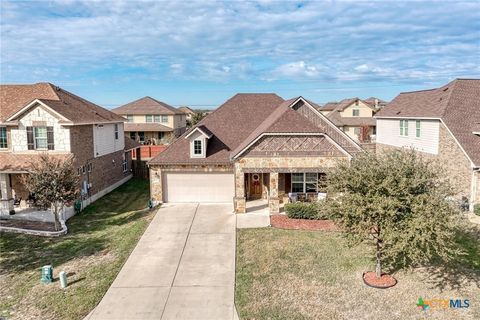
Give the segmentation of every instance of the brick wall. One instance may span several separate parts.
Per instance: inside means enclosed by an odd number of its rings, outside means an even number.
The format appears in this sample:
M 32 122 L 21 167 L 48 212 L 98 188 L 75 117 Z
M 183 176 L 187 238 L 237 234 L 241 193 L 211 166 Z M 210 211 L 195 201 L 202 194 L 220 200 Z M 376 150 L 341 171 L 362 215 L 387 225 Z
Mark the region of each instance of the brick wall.
M 439 137 L 439 151 L 437 155 L 435 155 L 428 153 L 420 153 L 426 158 L 438 160 L 438 163 L 445 168 L 444 172 L 446 178 L 450 181 L 457 192 L 456 196 L 460 198 L 464 196 L 470 199 L 472 179 L 472 171 L 470 162 L 454 139 L 443 124 L 440 124 Z M 377 143 L 376 148 L 378 153 L 398 148 L 393 146 Z

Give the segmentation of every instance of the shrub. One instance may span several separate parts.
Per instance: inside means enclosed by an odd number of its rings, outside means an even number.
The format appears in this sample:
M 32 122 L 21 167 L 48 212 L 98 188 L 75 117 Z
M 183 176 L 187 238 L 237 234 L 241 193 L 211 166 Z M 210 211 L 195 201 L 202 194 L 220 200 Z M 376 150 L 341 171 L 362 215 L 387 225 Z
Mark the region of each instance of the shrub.
M 296 219 L 321 220 L 324 219 L 328 219 L 328 211 L 324 202 L 316 203 L 318 202 L 297 202 L 295 203 L 291 203 L 285 204 L 285 210 L 289 218 Z
M 474 212 L 475 214 L 480 216 L 480 204 L 476 204 L 478 205 L 475 205 L 474 210 Z

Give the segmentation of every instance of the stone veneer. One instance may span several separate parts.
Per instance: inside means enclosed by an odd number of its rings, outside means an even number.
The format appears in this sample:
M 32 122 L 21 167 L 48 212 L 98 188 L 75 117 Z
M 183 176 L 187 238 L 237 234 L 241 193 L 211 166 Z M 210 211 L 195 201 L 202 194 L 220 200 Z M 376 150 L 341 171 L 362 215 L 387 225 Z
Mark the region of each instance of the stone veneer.
M 422 156 L 428 159 L 436 159 L 441 166 L 445 168 L 444 173 L 454 188 L 458 191 L 456 195 L 459 199 L 464 196 L 469 199 L 479 201 L 480 197 L 480 188 L 477 187 L 475 192 L 476 196 L 472 199 L 471 198 L 472 188 L 472 184 L 474 177 L 472 173 L 471 163 L 454 139 L 445 126 L 441 122 L 439 133 L 439 150 L 437 155 L 421 152 Z M 395 149 L 399 149 L 398 147 L 377 143 L 376 149 L 377 153 Z

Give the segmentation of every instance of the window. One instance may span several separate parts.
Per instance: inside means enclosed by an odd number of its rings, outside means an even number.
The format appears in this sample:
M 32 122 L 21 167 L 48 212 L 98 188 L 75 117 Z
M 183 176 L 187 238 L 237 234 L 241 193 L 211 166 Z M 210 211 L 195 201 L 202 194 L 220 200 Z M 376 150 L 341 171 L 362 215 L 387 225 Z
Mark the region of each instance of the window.
M 309 192 L 317 192 L 318 190 L 318 173 L 292 173 L 291 176 L 291 186 L 292 192 L 298 192 L 302 193 Z
M 166 115 L 162 115 L 161 118 L 161 122 L 163 123 L 167 123 L 168 121 L 168 116 Z
M 8 147 L 7 140 L 7 134 L 6 127 L 0 127 L 0 149 L 6 149 Z
M 361 128 L 359 127 L 354 127 L 354 134 L 358 136 L 360 136 L 361 130 Z
M 88 163 L 87 166 L 87 170 L 89 173 L 92 172 L 93 165 L 91 164 L 93 163 Z
M 119 133 L 118 124 L 116 124 L 114 125 L 115 135 L 114 133 L 115 137 L 115 140 L 118 140 L 119 138 Z
M 127 172 L 128 167 L 127 164 L 127 158 L 124 152 L 123 157 L 122 166 L 124 174 L 126 172 Z
M 146 116 L 146 121 L 147 123 L 151 123 L 152 121 L 152 115 L 146 115 L 145 118 Z
M 154 122 L 160 122 L 160 115 L 154 115 Z
M 359 117 L 360 115 L 360 110 L 358 109 L 352 109 L 352 116 L 355 117 Z
M 408 136 L 408 120 L 400 120 L 400 136 Z
M 143 143 L 145 140 L 145 133 L 143 132 L 138 132 L 139 141 Z
M 196 155 L 201 155 L 202 153 L 202 141 L 200 140 L 194 140 L 193 150 L 193 154 Z
M 126 117 L 128 122 L 133 122 L 133 115 L 127 115 Z
M 47 138 L 47 128 L 45 127 L 34 127 L 34 137 L 35 149 L 47 149 L 48 145 Z
M 84 164 L 82 167 L 82 173 L 85 174 L 86 174 L 86 167 Z
M 421 134 L 421 122 L 420 120 L 416 120 L 416 137 L 419 138 L 420 138 Z
M 137 139 L 136 138 L 136 132 L 130 132 L 130 138 L 133 140 Z
M 160 140 L 164 138 L 164 132 L 158 132 L 158 139 Z

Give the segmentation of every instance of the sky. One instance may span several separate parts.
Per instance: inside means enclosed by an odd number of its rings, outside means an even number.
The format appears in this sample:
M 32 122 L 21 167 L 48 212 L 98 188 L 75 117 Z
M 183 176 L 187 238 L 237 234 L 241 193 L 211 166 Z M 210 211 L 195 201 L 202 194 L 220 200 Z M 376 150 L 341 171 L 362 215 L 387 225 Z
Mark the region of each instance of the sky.
M 390 101 L 400 92 L 438 87 L 456 78 L 480 78 L 480 1 L 261 1 L 81 1 L 0 1 L 0 83 L 31 83 L 48 81 L 107 108 L 118 106 L 147 95 L 175 106 L 187 105 L 199 108 L 215 108 L 237 92 L 274 92 L 286 99 L 301 95 L 320 104 L 350 97 L 366 98 L 373 96 Z

